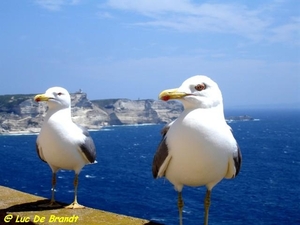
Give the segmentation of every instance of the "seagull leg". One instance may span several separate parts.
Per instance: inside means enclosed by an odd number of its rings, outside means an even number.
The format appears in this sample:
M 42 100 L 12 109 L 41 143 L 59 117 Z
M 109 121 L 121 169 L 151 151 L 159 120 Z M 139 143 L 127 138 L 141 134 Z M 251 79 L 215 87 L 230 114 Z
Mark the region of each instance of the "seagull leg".
M 73 203 L 72 203 L 68 206 L 64 207 L 66 208 L 71 209 L 81 209 L 85 208 L 84 206 L 79 204 L 77 201 L 77 195 L 78 179 L 78 174 L 75 173 L 74 186 L 74 199 Z
M 56 203 L 55 202 L 54 194 L 56 182 L 56 173 L 52 173 L 52 190 L 51 188 L 52 192 L 52 196 L 50 202 L 50 204 Z
M 54 207 L 52 208 L 56 207 L 60 207 L 61 205 L 56 202 L 54 196 L 55 187 L 56 183 L 56 172 L 53 172 L 52 175 L 52 194 L 51 199 L 49 204 L 43 204 L 38 206 L 43 207 L 49 207 L 51 208 Z
M 207 188 L 207 190 L 204 202 L 205 210 L 205 212 L 204 225 L 208 225 L 208 221 L 209 209 L 211 203 L 210 202 L 211 190 L 208 190 Z
M 183 224 L 182 219 L 182 212 L 184 204 L 182 196 L 182 193 L 180 192 L 178 192 L 178 203 L 179 217 L 179 224 L 181 225 Z

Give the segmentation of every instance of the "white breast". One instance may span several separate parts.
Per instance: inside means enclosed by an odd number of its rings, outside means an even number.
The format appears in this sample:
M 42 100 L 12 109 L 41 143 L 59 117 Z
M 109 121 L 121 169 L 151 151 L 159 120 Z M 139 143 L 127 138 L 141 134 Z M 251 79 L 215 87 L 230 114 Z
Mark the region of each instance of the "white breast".
M 214 119 L 209 117 L 213 115 L 203 113 L 203 110 L 193 110 L 195 111 L 183 113 L 173 124 L 167 134 L 167 142 L 169 153 L 172 157 L 168 166 L 166 173 L 167 178 L 175 187 L 179 191 L 182 189 L 183 185 L 194 186 L 200 186 L 205 185 L 212 188 L 216 184 L 224 177 L 228 169 L 228 161 L 232 151 L 233 151 L 236 146 L 235 141 L 224 119 L 215 117 Z
M 82 154 L 78 148 L 78 144 L 80 140 L 78 137 L 82 137 L 82 141 L 84 139 L 84 135 L 78 129 L 76 125 L 71 122 L 58 123 L 50 120 L 44 123 L 38 138 L 38 142 L 42 150 L 42 154 L 49 165 L 58 168 L 66 169 L 71 170 L 80 171 L 81 169 L 86 163 L 82 155 Z

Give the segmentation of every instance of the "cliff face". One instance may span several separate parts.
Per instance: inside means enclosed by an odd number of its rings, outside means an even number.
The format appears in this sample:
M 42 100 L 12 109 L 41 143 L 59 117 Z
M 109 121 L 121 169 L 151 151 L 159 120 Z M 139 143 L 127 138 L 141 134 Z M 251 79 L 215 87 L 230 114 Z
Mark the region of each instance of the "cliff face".
M 94 101 L 94 103 L 103 109 L 110 117 L 110 125 L 129 124 L 133 124 L 152 123 L 156 124 L 161 123 L 167 123 L 178 117 L 183 108 L 179 102 L 166 102 L 147 99 L 148 100 L 140 100 L 118 99 L 113 99 L 111 100 L 102 100 Z
M 165 102 L 153 100 L 140 100 L 118 99 L 108 99 L 91 101 L 87 99 L 86 93 L 77 93 L 71 94 L 72 110 L 72 118 L 74 122 L 90 129 L 99 129 L 103 126 L 110 125 L 137 124 L 148 123 L 158 124 L 159 123 L 166 123 L 171 121 L 178 117 L 183 108 L 180 103 L 175 101 Z M 4 96 L 0 96 L 0 133 L 11 133 L 34 132 L 39 132 L 41 126 L 47 109 L 47 104 L 43 102 L 41 103 L 37 103 L 33 101 L 34 95 L 8 95 Z

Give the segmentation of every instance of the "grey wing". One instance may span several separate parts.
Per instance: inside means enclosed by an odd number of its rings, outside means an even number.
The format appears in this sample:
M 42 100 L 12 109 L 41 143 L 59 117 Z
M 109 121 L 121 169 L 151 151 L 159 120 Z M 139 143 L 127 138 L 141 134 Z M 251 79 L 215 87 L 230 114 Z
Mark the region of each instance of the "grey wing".
M 80 150 L 82 151 L 84 155 L 88 160 L 90 163 L 94 163 L 96 159 L 96 149 L 93 140 L 90 135 L 87 129 L 81 126 L 77 125 L 82 131 L 82 132 L 85 136 L 86 137 L 83 143 L 80 143 L 79 146 Z
M 38 144 L 38 142 L 36 142 L 36 149 L 38 157 L 44 162 L 47 163 L 44 159 L 41 149 Z
M 168 124 L 167 124 L 162 128 L 161 133 L 162 137 L 164 138 L 166 135 L 170 127 L 173 122 L 172 122 Z
M 168 147 L 166 141 L 166 135 L 170 127 L 170 124 L 169 124 L 165 126 L 164 126 L 161 132 L 161 133 L 163 136 L 163 137 L 158 147 L 153 159 L 152 168 L 152 173 L 154 178 L 156 178 L 159 176 L 159 172 L 161 167 L 164 163 L 165 161 L 168 157 Z M 162 172 L 164 173 L 165 171 Z M 165 174 L 161 174 L 163 175 Z
M 233 155 L 234 166 L 235 168 L 235 173 L 233 177 L 236 177 L 240 171 L 242 162 L 242 156 L 240 148 L 237 142 L 236 144 L 236 150 Z M 231 127 L 229 126 L 228 126 L 232 134 L 233 136 L 233 131 Z

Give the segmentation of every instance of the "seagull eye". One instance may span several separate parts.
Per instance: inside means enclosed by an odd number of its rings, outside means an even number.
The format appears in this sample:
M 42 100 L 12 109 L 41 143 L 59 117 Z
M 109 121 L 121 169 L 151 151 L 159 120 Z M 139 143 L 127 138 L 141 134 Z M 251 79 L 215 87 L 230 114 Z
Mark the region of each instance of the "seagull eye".
M 205 89 L 206 89 L 206 85 L 202 83 L 203 84 L 199 84 L 195 86 L 195 88 L 197 91 L 201 91 Z
M 62 92 L 57 93 L 58 96 L 61 96 L 62 94 Z

